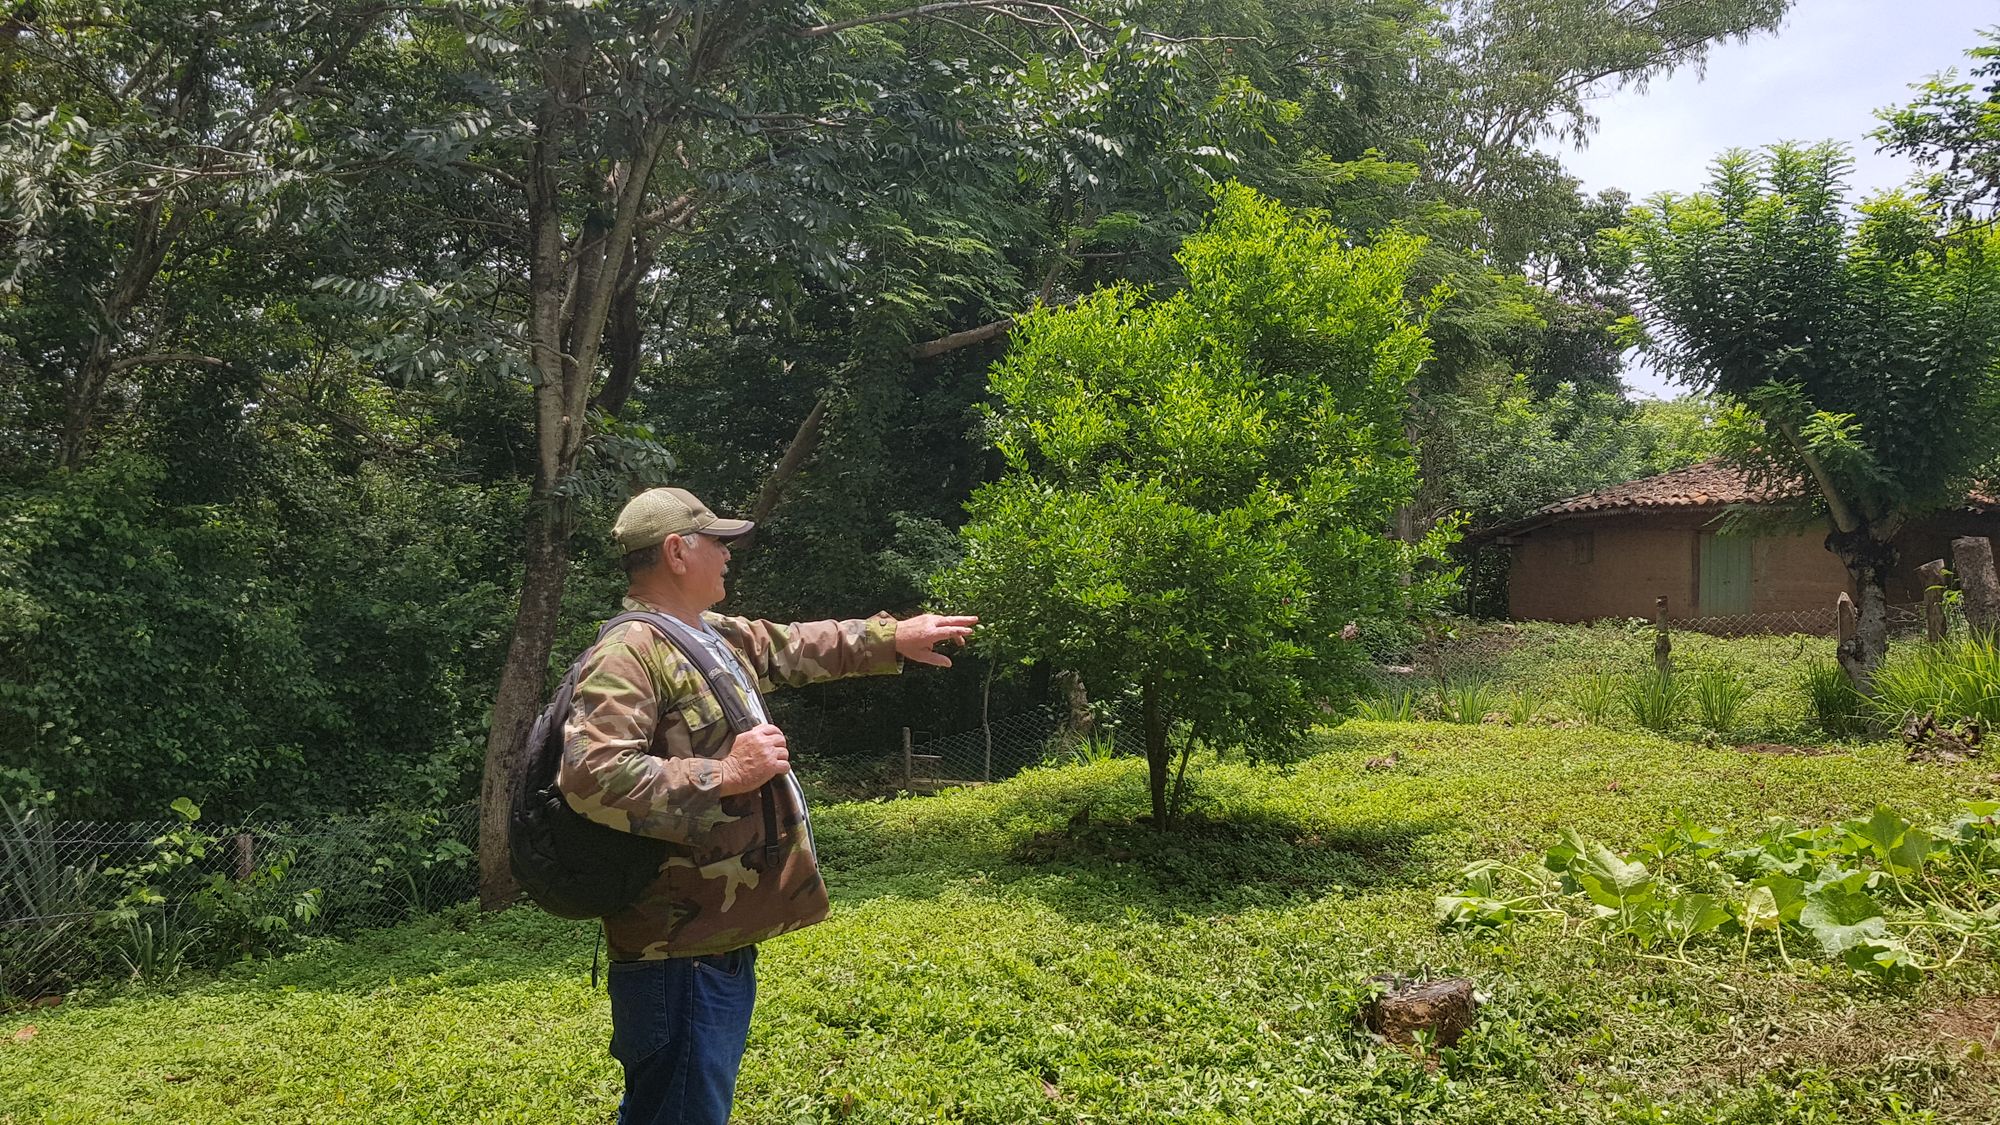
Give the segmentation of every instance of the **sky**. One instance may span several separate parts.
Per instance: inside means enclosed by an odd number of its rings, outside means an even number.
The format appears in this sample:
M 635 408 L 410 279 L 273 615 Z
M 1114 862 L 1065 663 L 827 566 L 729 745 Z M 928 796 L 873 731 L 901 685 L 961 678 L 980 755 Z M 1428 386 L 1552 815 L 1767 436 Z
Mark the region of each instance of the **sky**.
M 1564 163 L 1589 192 L 1617 186 L 1639 200 L 1660 191 L 1689 192 L 1703 187 L 1712 157 L 1730 147 L 1756 148 L 1781 140 L 1809 142 L 1831 139 L 1849 144 L 1856 163 L 1851 182 L 1858 193 L 1899 184 L 1914 171 L 1906 161 L 1876 153 L 1866 134 L 1876 127 L 1875 109 L 1912 100 L 1911 86 L 1948 67 L 1964 70 L 1964 51 L 1978 43 L 1977 29 L 2000 25 L 2000 0 L 1798 0 L 1778 33 L 1714 48 L 1702 74 L 1688 69 L 1652 83 L 1645 91 L 1619 90 L 1596 99 L 1591 109 L 1601 123 L 1585 149 L 1561 151 Z M 1682 390 L 1639 364 L 1627 369 L 1626 381 L 1640 397 L 1674 397 Z

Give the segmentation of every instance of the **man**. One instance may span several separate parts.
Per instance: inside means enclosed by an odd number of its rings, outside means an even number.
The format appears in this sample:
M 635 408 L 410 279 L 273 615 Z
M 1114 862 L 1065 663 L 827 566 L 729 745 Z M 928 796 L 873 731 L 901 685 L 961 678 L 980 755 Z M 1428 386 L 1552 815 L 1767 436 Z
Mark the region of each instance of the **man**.
M 723 598 L 731 549 L 753 530 L 750 521 L 719 518 L 688 491 L 657 487 L 632 499 L 613 529 L 630 582 L 624 609 L 658 611 L 679 620 L 733 675 L 740 700 L 760 724 L 741 734 L 732 733 L 720 702 L 696 666 L 650 624 L 629 622 L 604 637 L 585 661 L 575 692 L 557 784 L 573 808 L 598 822 L 674 844 L 656 879 L 635 904 L 603 919 L 611 960 L 612 1053 L 624 1067 L 626 1084 L 619 1125 L 721 1125 L 729 1113 L 754 1001 L 756 941 L 819 921 L 827 913 L 802 792 L 790 773 L 786 738 L 765 712 L 760 693 L 776 683 L 799 685 L 847 676 L 898 672 L 903 660 L 948 667 L 952 661 L 933 649 L 942 641 L 963 644 L 977 618 L 932 615 L 779 625 L 708 613 Z

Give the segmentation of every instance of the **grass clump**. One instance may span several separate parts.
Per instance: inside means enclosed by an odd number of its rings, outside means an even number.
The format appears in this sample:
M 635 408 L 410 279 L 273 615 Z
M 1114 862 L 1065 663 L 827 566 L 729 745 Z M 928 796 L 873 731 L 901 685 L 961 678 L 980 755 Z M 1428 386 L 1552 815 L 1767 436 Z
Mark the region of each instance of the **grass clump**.
M 1992 636 L 1972 633 L 1935 643 L 1893 646 L 1872 680 L 1876 694 L 1869 708 L 1886 723 L 1895 724 L 1912 715 L 1935 717 L 1939 722 L 1951 724 L 1974 721 L 1989 729 L 2000 723 L 2000 655 Z
M 1604 725 L 1612 713 L 1619 694 L 1620 679 L 1613 672 L 1601 670 L 1593 674 L 1579 678 L 1573 698 L 1576 710 L 1587 723 L 1596 726 Z
M 1679 724 L 1691 691 L 1686 681 L 1670 671 L 1655 670 L 1631 676 L 1624 684 L 1623 701 L 1630 716 L 1642 728 L 1656 732 L 1667 732 Z
M 1704 728 L 1721 733 L 1728 732 L 1736 727 L 1739 714 L 1752 695 L 1752 690 L 1736 672 L 1725 669 L 1709 669 L 1694 678 L 1693 697 Z
M 1865 731 L 1868 701 L 1856 691 L 1842 668 L 1832 660 L 1820 660 L 1808 664 L 1798 673 L 1800 689 L 1807 701 L 1810 714 L 1820 730 L 1830 737 L 1843 738 Z
M 1443 682 L 1439 688 L 1440 707 L 1448 721 L 1464 725 L 1476 725 L 1483 722 L 1486 715 L 1498 709 L 1503 698 L 1490 679 L 1483 676 L 1463 674 Z

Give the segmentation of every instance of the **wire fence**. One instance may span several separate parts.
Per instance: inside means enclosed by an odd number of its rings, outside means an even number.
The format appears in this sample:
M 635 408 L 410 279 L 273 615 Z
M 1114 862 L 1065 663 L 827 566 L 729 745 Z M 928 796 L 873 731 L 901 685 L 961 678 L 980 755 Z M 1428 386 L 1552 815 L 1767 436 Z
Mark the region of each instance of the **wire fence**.
M 1037 765 L 1086 760 L 1115 755 L 1143 755 L 1143 737 L 1123 708 L 1097 708 L 1088 719 L 1074 726 L 1056 707 L 1036 707 L 955 732 L 936 734 L 906 730 L 902 747 L 872 758 L 826 760 L 803 756 L 794 765 L 809 790 L 818 798 L 854 799 L 928 793 L 955 786 L 978 785 L 1004 780 Z
M 39 810 L 6 809 L 0 830 L 0 1001 L 59 993 L 87 981 L 124 977 L 161 980 L 189 967 L 213 967 L 244 956 L 278 952 L 305 938 L 391 925 L 471 898 L 476 892 L 477 808 L 469 804 L 436 811 L 386 814 L 304 824 L 218 825 L 187 818 L 171 822 L 113 823 L 49 819 Z
M 1837 611 L 1833 605 L 1817 609 L 1669 619 L 1670 628 L 1726 638 L 1750 636 L 1802 634 L 1816 636 L 1834 636 L 1837 632 Z M 1920 603 L 1886 606 L 1888 625 L 1892 634 L 1904 634 L 1924 630 L 1924 608 Z
M 218 967 L 238 958 L 279 953 L 308 938 L 391 926 L 472 899 L 477 895 L 478 807 L 467 804 L 437 811 L 383 814 L 302 824 L 274 823 L 222 824 L 196 820 L 191 806 L 181 820 L 118 823 L 53 819 L 40 810 L 0 809 L 0 1004 L 34 999 L 104 979 L 167 979 L 186 969 Z M 870 759 L 800 759 L 798 773 L 815 800 L 908 795 L 1003 780 L 1035 765 L 1143 753 L 1143 739 L 1117 708 L 1101 710 L 1073 728 L 1055 708 L 1041 707 L 959 731 L 920 738 L 908 731 L 902 744 Z

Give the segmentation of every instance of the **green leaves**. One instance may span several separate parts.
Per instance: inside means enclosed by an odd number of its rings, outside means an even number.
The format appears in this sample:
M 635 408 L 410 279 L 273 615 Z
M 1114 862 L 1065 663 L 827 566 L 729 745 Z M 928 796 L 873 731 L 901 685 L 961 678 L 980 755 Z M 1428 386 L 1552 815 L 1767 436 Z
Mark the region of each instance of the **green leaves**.
M 1800 924 L 1812 933 L 1826 952 L 1838 955 L 1857 943 L 1886 937 L 1886 920 L 1880 906 L 1867 894 L 1832 885 L 1806 897 L 1800 916 Z
M 1990 871 L 1992 844 L 2000 835 L 2000 803 L 1972 803 L 1948 830 L 1928 831 L 1883 806 L 1866 818 L 1807 831 L 1776 823 L 1748 847 L 1724 849 L 1715 834 L 1686 821 L 1632 854 L 1621 854 L 1570 829 L 1542 858 L 1543 875 L 1491 862 L 1466 868 L 1463 891 L 1437 899 L 1438 918 L 1443 925 L 1505 929 L 1538 912 L 1571 917 L 1596 938 L 1647 952 L 1668 944 L 1680 960 L 1705 935 L 1736 934 L 1745 959 L 1758 939 L 1771 939 L 1788 962 L 1786 942 L 1809 936 L 1821 952 L 1859 974 L 1884 983 L 1906 981 L 1962 955 L 1973 943 L 1988 942 L 2000 928 L 2000 901 L 1994 900 Z
M 1164 769 L 1164 730 L 1195 722 L 1207 739 L 1270 751 L 1293 745 L 1312 725 L 1314 700 L 1340 701 L 1353 689 L 1364 650 L 1339 638 L 1347 623 L 1402 618 L 1439 598 L 1443 576 L 1406 586 L 1399 578 L 1420 559 L 1435 559 L 1448 531 L 1415 548 L 1390 541 L 1381 532 L 1414 485 L 1414 466 L 1402 426 L 1406 387 L 1427 351 L 1422 322 L 1403 302 L 1415 242 L 1396 236 L 1356 249 L 1324 222 L 1298 216 L 1246 187 L 1223 188 L 1209 224 L 1177 256 L 1187 287 L 1164 300 L 1148 301 L 1135 287 L 1110 286 L 1065 309 L 1030 313 L 1011 333 L 1009 355 L 992 372 L 991 432 L 1008 473 L 974 493 L 963 561 L 936 581 L 937 599 L 983 616 L 979 644 L 1009 660 L 1078 671 L 1095 695 L 1151 692 L 1160 720 L 1153 744 L 1156 768 Z

